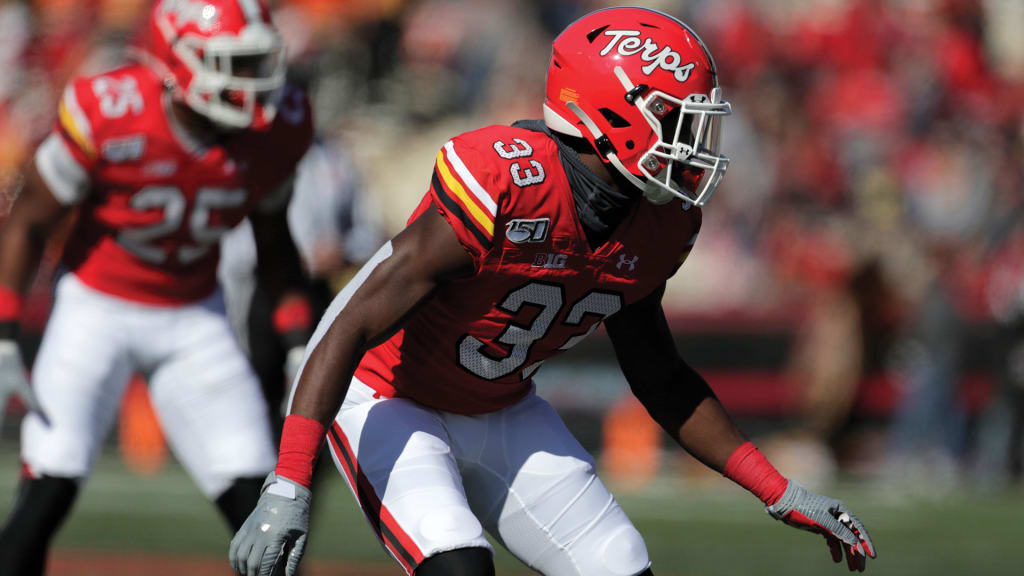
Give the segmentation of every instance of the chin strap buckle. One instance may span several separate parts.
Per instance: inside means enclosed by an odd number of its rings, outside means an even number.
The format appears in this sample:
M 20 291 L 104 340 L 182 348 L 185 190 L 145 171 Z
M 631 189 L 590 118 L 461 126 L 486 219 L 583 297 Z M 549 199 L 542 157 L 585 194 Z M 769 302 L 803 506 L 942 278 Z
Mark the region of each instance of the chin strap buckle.
M 607 136 L 602 134 L 600 137 L 595 140 L 595 146 L 598 152 L 603 156 L 607 156 L 609 153 L 614 154 L 616 153 L 615 147 Z
M 644 84 L 639 84 L 634 86 L 628 90 L 624 97 L 627 103 L 633 105 L 636 99 L 641 95 L 649 89 L 648 85 Z

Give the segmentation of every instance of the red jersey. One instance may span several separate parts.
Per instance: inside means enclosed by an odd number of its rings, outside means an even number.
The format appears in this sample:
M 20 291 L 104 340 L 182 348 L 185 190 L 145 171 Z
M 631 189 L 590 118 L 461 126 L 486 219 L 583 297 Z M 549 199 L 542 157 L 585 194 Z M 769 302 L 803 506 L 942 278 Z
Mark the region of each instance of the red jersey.
M 56 128 L 36 153 L 37 168 L 56 198 L 64 204 L 78 206 L 78 220 L 65 246 L 64 262 L 86 285 L 129 300 L 162 305 L 172 305 L 202 299 L 215 289 L 220 236 L 240 222 L 251 209 L 278 210 L 286 206 L 292 174 L 312 140 L 312 121 L 307 97 L 302 91 L 287 87 L 275 121 L 267 130 L 227 132 L 211 143 L 196 142 L 172 117 L 170 96 L 159 76 L 147 67 L 137 63 L 101 75 L 76 79 L 67 87 L 61 100 Z
M 694 243 L 702 219 L 699 207 L 685 210 L 680 200 L 657 206 L 641 199 L 604 245 L 592 251 L 577 217 L 572 192 L 560 160 L 556 142 L 545 133 L 515 127 L 493 126 L 454 137 L 438 154 L 431 187 L 410 221 L 427 210 L 436 209 L 445 217 L 476 264 L 473 276 L 444 284 L 393 338 L 366 352 L 354 376 L 384 395 L 406 397 L 444 411 L 468 414 L 490 412 L 513 404 L 530 392 L 532 376 L 544 361 L 576 345 L 610 315 L 653 292 L 676 271 Z

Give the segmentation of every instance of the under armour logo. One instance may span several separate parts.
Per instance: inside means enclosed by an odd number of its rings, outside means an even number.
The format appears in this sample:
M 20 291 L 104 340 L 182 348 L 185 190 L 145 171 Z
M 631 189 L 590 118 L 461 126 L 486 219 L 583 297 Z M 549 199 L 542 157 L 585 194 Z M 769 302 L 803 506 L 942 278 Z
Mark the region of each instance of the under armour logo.
M 633 272 L 639 257 L 638 255 L 631 258 L 632 259 L 627 259 L 625 254 L 619 254 L 619 259 L 616 268 L 621 270 L 624 265 L 628 265 L 628 271 Z

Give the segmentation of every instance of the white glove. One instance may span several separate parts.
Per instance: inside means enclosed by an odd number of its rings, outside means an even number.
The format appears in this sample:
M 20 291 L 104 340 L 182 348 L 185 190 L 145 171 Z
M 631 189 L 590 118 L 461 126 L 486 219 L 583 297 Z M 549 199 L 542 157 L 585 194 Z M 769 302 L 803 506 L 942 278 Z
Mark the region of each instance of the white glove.
M 16 397 L 24 404 L 28 411 L 36 413 L 43 421 L 45 425 L 49 426 L 49 419 L 43 411 L 27 380 L 25 370 L 17 343 L 13 340 L 0 340 L 0 428 L 2 428 L 6 405 L 11 397 Z

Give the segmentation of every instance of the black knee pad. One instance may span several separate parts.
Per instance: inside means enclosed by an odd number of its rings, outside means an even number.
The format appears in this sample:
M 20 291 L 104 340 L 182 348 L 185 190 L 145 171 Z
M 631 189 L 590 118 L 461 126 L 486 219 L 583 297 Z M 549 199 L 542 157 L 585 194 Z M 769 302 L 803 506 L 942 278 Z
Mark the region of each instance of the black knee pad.
M 0 533 L 0 574 L 15 574 L 27 576 L 42 576 L 45 570 L 47 549 L 50 541 L 70 511 L 78 492 L 79 479 L 44 476 L 39 478 L 25 478 L 20 484 L 16 501 Z
M 415 571 L 415 576 L 494 576 L 495 570 L 491 551 L 484 548 L 473 547 L 453 550 L 435 555 L 423 561 Z
M 255 507 L 265 478 L 237 478 L 228 489 L 217 498 L 215 502 L 224 517 L 234 531 L 238 530 Z

